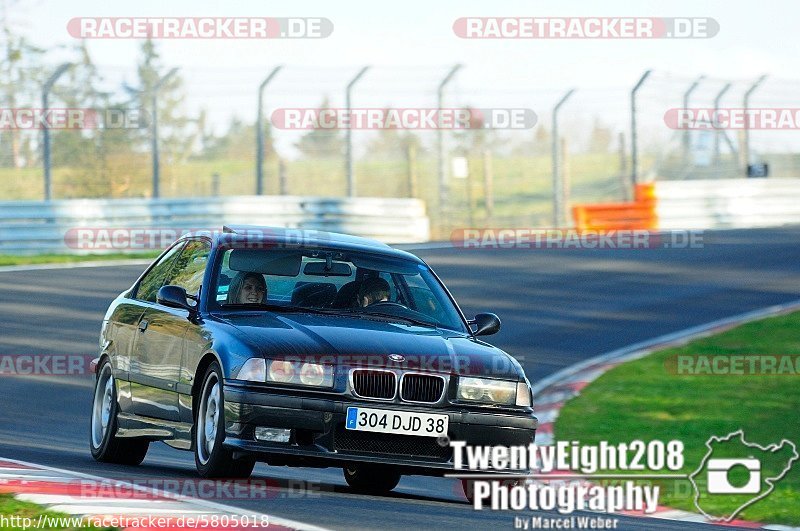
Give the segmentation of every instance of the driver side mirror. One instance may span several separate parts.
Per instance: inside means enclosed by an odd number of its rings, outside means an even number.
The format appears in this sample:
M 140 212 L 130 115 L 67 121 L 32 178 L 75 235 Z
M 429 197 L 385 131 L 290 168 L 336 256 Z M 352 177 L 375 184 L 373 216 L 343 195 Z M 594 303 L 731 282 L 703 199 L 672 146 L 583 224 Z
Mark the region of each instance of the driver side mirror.
M 195 307 L 191 305 L 188 300 L 189 298 L 185 289 L 179 286 L 171 285 L 165 285 L 160 288 L 157 294 L 157 303 L 168 307 L 188 310 L 190 312 L 195 311 Z
M 481 313 L 476 315 L 474 319 L 468 322 L 471 326 L 475 326 L 475 330 L 473 332 L 473 336 L 491 335 L 496 333 L 500 330 L 501 322 L 498 316 L 492 313 Z

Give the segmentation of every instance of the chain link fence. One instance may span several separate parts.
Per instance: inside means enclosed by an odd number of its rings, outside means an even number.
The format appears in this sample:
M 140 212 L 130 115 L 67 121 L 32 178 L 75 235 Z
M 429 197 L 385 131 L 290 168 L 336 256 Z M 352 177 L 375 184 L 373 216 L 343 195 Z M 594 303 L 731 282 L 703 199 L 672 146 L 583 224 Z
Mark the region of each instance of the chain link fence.
M 631 90 L 637 80 L 627 80 L 612 88 L 566 87 L 561 90 L 511 86 L 501 80 L 483 80 L 481 86 L 464 82 L 458 71 L 441 87 L 452 67 L 389 67 L 373 65 L 354 81 L 361 68 L 284 66 L 262 90 L 264 134 L 263 193 L 273 195 L 416 197 L 426 201 L 435 237 L 445 237 L 456 227 L 542 227 L 554 224 L 554 184 L 561 183 L 564 214 L 573 203 L 629 200 L 633 177 L 631 107 Z M 159 189 L 161 197 L 250 195 L 256 193 L 257 107 L 259 88 L 270 72 L 180 68 L 176 86 L 159 94 Z M 757 80 L 729 80 L 655 72 L 645 80 L 636 95 L 636 133 L 638 181 L 745 177 L 748 164 L 767 163 L 770 177 L 798 177 L 800 161 L 797 130 L 677 129 L 669 125 L 668 112 L 684 108 L 743 108 L 745 95 Z M 51 130 L 52 197 L 147 197 L 153 195 L 152 123 L 148 120 L 133 131 L 102 129 Z M 350 83 L 350 104 L 353 109 L 482 109 L 529 109 L 536 114 L 536 123 L 517 128 L 432 129 L 428 128 L 359 128 L 350 130 L 350 164 L 348 158 L 347 128 L 287 129 L 274 119 L 279 109 L 347 109 L 347 88 Z M 0 200 L 43 199 L 42 128 L 8 128 L 0 126 Z M 122 108 L 139 108 L 151 117 L 150 98 L 125 88 L 137 72 L 124 67 L 96 67 L 96 78 L 102 90 L 90 98 L 79 98 L 80 68 L 76 67 L 53 85 L 49 100 L 50 109 L 69 107 L 82 100 L 102 107 L 105 101 Z M 792 107 L 799 81 L 768 78 L 749 93 L 750 108 Z M 41 107 L 41 93 L 28 89 L 3 105 L 7 108 Z M 560 108 L 555 122 L 552 111 L 569 89 L 576 89 Z M 555 178 L 554 158 L 560 162 Z

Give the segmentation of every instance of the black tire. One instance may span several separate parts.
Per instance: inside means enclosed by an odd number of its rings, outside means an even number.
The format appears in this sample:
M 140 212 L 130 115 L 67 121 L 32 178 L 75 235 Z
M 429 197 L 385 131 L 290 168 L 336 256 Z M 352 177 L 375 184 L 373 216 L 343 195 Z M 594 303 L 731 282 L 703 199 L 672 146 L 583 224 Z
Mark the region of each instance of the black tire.
M 461 481 L 462 490 L 466 498 L 470 505 L 474 505 L 474 487 L 475 479 L 466 478 L 462 478 Z M 502 480 L 493 480 L 493 482 L 498 482 L 505 486 L 510 487 L 521 485 L 525 482 L 521 480 L 517 479 L 506 479 Z
M 384 495 L 392 491 L 398 484 L 402 476 L 392 467 L 376 465 L 353 465 L 344 467 L 343 470 L 345 479 L 349 486 L 356 492 L 365 494 Z
M 225 438 L 224 399 L 222 388 L 222 373 L 218 363 L 214 361 L 208 368 L 202 380 L 202 385 L 195 404 L 193 435 L 193 444 L 196 467 L 201 477 L 206 478 L 218 478 L 241 479 L 249 478 L 255 465 L 255 459 L 246 457 L 235 459 L 231 451 L 223 447 L 223 442 Z M 213 417 L 213 426 L 209 428 L 209 422 Z
M 100 462 L 129 465 L 139 465 L 144 459 L 149 448 L 150 441 L 146 439 L 132 438 L 121 438 L 116 436 L 118 425 L 117 417 L 119 409 L 119 405 L 117 401 L 117 389 L 112 367 L 109 359 L 105 358 L 98 367 L 93 400 L 89 439 L 91 453 L 94 459 Z

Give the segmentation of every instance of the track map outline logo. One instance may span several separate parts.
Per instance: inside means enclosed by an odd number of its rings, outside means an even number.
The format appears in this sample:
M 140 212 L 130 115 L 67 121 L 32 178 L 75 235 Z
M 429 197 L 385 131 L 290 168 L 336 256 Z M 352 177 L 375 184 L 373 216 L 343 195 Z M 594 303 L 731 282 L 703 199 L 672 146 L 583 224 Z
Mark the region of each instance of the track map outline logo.
M 704 443 L 708 450 L 696 470 L 687 476 L 695 492 L 692 503 L 708 520 L 729 522 L 746 508 L 765 498 L 774 491 L 775 485 L 787 475 L 796 461 L 800 458 L 795 443 L 785 438 L 779 442 L 764 446 L 746 441 L 743 429 L 739 429 L 724 436 L 712 436 Z M 712 458 L 716 445 L 732 442 L 737 437 L 743 447 L 770 454 L 776 454 L 786 447 L 791 448 L 792 456 L 777 476 L 764 477 L 761 460 L 753 457 L 751 453 L 733 458 Z M 716 501 L 720 500 L 719 496 L 730 496 L 758 494 L 750 498 L 726 515 L 721 516 L 710 514 L 718 510 L 704 510 L 701 499 L 704 492 Z M 726 474 L 735 466 L 745 466 L 750 475 L 746 485 L 738 487 L 732 485 Z M 705 468 L 707 472 L 707 482 L 704 490 L 697 480 Z M 753 490 L 753 483 L 760 487 L 762 481 L 770 487 L 762 493 L 763 487 Z M 720 466 L 712 468 L 712 463 Z

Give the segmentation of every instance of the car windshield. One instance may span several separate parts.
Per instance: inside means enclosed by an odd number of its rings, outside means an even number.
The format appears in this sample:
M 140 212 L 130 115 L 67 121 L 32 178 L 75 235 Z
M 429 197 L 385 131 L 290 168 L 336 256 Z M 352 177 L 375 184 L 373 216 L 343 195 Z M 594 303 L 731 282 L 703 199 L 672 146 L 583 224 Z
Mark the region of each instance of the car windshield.
M 214 272 L 212 307 L 220 311 L 246 311 L 299 312 L 347 315 L 368 319 L 384 320 L 412 325 L 465 331 L 465 326 L 459 313 L 438 281 L 426 265 L 411 260 L 367 252 L 314 249 L 248 249 L 234 248 L 224 250 Z

